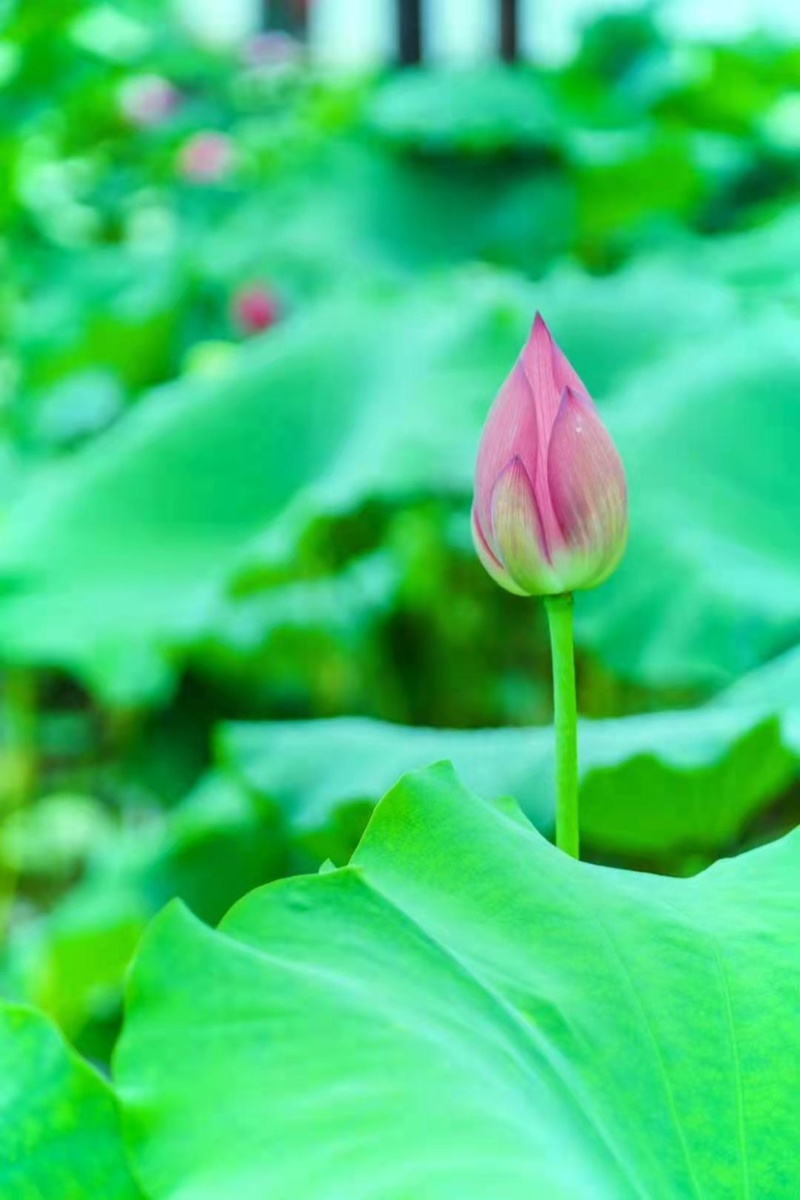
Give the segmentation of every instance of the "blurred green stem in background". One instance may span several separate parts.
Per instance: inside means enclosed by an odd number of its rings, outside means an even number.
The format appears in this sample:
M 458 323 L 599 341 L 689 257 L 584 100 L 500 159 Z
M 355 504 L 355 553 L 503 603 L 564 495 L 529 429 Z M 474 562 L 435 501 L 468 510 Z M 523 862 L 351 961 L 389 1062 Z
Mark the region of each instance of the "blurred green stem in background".
M 34 789 L 37 770 L 36 739 L 36 681 L 33 671 L 13 667 L 4 673 L 0 699 L 0 729 L 2 733 L 2 757 L 0 761 L 0 807 L 3 815 L 25 804 Z
M 16 810 L 25 806 L 33 796 L 38 769 L 36 724 L 37 716 L 37 697 L 36 678 L 33 671 L 20 668 L 8 668 L 4 674 L 0 688 L 0 843 L 5 840 L 7 819 Z M 0 935 L 5 930 L 16 888 L 16 872 L 8 865 L 8 857 L 5 845 L 0 845 Z
M 573 598 L 571 593 L 545 598 L 551 640 L 554 695 L 556 812 L 556 846 L 574 858 L 579 858 L 578 778 L 577 743 L 577 716 L 573 636 Z

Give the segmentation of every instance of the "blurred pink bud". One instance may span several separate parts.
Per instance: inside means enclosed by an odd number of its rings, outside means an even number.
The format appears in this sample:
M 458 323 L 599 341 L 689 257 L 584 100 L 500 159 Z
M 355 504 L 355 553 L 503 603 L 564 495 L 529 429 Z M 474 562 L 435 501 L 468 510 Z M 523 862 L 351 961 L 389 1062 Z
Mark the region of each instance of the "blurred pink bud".
M 530 337 L 494 403 L 485 425 L 478 454 L 472 515 L 473 535 L 478 555 L 489 574 L 506 589 L 518 595 L 553 595 L 596 586 L 609 576 L 622 558 L 627 538 L 627 491 L 624 470 L 613 442 L 579 377 L 554 341 L 543 319 L 537 314 Z
M 275 295 L 262 285 L 257 284 L 241 289 L 234 297 L 232 307 L 233 319 L 240 332 L 246 335 L 252 335 L 265 331 L 275 324 L 280 315 L 280 307 Z
M 164 121 L 177 108 L 180 98 L 180 92 L 166 79 L 155 74 L 135 76 L 130 78 L 123 83 L 118 94 L 118 102 L 121 113 L 131 124 L 145 128 L 156 126 Z
M 265 70 L 293 65 L 302 57 L 302 47 L 298 40 L 286 33 L 278 31 L 269 31 L 255 34 L 246 41 L 242 49 L 242 59 L 246 67 Z
M 181 148 L 178 161 L 180 173 L 188 180 L 195 183 L 214 183 L 221 182 L 229 176 L 235 165 L 236 153 L 234 144 L 228 136 L 222 133 L 213 131 L 204 131 L 193 135 Z

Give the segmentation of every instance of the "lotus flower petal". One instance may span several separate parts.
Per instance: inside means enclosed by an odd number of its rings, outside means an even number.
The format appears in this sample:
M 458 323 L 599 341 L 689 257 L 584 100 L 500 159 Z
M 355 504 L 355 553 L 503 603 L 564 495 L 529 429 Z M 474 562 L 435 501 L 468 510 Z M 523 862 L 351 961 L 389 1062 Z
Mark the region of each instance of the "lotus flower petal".
M 549 568 L 539 516 L 531 482 L 522 460 L 516 456 L 498 478 L 492 497 L 492 527 L 491 544 L 497 548 L 497 555 L 514 582 L 523 593 L 558 590 L 556 580 Z
M 498 584 L 514 594 L 521 595 L 527 595 L 524 589 L 518 587 L 510 575 L 495 556 L 482 531 L 474 504 L 473 506 L 472 515 L 472 532 L 474 545 L 479 558 L 486 571 Z
M 529 473 L 535 470 L 538 438 L 536 408 L 531 402 L 530 389 L 520 360 L 518 360 L 502 387 L 489 413 L 481 439 L 476 470 L 475 503 L 481 526 L 485 534 L 491 529 L 491 515 L 492 493 L 500 474 L 514 457 L 520 457 Z
M 473 537 L 482 563 L 496 581 L 514 593 L 548 595 L 596 585 L 610 574 L 623 554 L 627 532 L 627 502 L 624 470 L 615 448 L 580 378 L 554 341 L 542 317 L 537 315 L 529 338 L 489 412 L 478 452 L 473 513 Z
M 545 444 L 548 440 L 559 409 L 561 397 L 565 388 L 570 387 L 577 392 L 586 394 L 586 388 L 554 340 L 543 318 L 537 312 L 530 336 L 521 353 L 521 360 L 536 406 Z
M 563 547 L 552 547 L 567 591 L 576 586 L 593 586 L 605 579 L 617 566 L 625 548 L 627 525 L 627 491 L 623 466 L 613 442 L 589 397 L 566 387 L 553 429 L 548 451 L 548 484 L 554 512 L 563 538 Z

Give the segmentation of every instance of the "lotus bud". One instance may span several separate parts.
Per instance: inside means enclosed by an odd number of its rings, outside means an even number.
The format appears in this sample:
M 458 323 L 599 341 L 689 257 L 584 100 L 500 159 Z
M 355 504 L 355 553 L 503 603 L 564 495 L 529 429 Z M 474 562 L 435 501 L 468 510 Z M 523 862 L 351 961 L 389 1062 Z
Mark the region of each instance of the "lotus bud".
M 214 131 L 201 131 L 191 136 L 181 149 L 178 158 L 179 173 L 187 180 L 197 185 L 222 183 L 230 176 L 236 165 L 236 151 L 235 144 L 226 134 Z
M 623 557 L 627 535 L 627 493 L 624 469 L 616 449 L 584 385 L 552 337 L 543 319 L 537 314 L 530 337 L 490 410 L 482 435 L 477 461 L 472 523 L 475 546 L 486 571 L 502 586 L 517 595 L 555 595 L 596 586 L 610 575 Z
M 266 331 L 276 323 L 280 316 L 280 305 L 274 293 L 264 285 L 255 284 L 241 289 L 235 294 L 232 304 L 232 316 L 237 329 L 247 337 Z
M 159 125 L 171 116 L 180 103 L 180 93 L 168 80 L 161 76 L 153 74 L 132 76 L 123 82 L 117 95 L 117 100 L 120 112 L 131 124 L 141 128 L 151 128 Z
M 241 56 L 245 67 L 257 72 L 278 71 L 295 66 L 302 58 L 302 44 L 295 38 L 284 32 L 272 30 L 254 34 L 243 46 Z

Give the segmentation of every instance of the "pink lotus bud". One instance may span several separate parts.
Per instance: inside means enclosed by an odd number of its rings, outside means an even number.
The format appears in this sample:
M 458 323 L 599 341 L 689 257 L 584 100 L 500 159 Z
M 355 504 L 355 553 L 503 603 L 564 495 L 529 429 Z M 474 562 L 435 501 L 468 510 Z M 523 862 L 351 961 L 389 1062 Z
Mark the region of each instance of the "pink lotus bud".
M 232 305 L 233 320 L 242 334 L 251 335 L 265 331 L 275 324 L 280 314 L 280 307 L 276 297 L 263 285 L 256 284 L 242 289 L 234 297 Z
M 151 74 L 134 76 L 128 79 L 121 85 L 118 95 L 118 103 L 121 112 L 131 124 L 144 128 L 156 127 L 170 116 L 179 104 L 180 95 L 177 89 L 166 79 L 161 76 Z
M 246 67 L 256 70 L 265 70 L 281 68 L 294 65 L 302 58 L 302 47 L 300 42 L 289 34 L 278 31 L 258 32 L 247 40 L 242 49 L 242 61 Z
M 179 155 L 178 163 L 181 174 L 193 183 L 215 183 L 223 181 L 232 172 L 236 159 L 235 145 L 227 135 L 213 131 L 203 131 L 192 136 L 183 146 Z
M 529 339 L 493 405 L 485 425 L 478 454 L 472 520 L 475 545 L 483 566 L 500 585 L 518 595 L 553 595 L 596 586 L 611 574 L 623 556 L 627 535 L 627 490 L 623 467 L 615 446 L 584 386 L 553 338 L 538 313 Z

